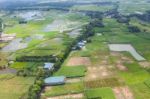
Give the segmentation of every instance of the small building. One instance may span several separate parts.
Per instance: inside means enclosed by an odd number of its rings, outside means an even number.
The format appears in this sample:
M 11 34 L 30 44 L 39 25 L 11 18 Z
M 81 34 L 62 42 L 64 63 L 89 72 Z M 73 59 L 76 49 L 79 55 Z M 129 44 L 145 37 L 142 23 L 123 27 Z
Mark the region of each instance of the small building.
M 44 80 L 45 85 L 49 86 L 54 85 L 60 85 L 65 84 L 65 81 L 66 77 L 64 76 L 56 76 L 54 77 L 49 77 Z
M 44 64 L 44 69 L 53 70 L 54 68 L 54 63 L 44 63 L 45 65 Z

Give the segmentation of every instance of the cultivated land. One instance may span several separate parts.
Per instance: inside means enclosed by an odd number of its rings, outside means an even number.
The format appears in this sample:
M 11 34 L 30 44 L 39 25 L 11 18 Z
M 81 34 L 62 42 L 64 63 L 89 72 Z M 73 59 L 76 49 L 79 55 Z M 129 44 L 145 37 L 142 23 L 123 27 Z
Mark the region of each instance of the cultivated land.
M 52 9 L 47 11 L 15 11 L 12 13 L 8 13 L 0 12 L 6 16 L 2 18 L 6 26 L 3 32 L 7 35 L 12 36 L 11 39 L 4 42 L 0 42 L 0 99 L 26 99 L 28 95 L 31 96 L 34 91 L 37 92 L 41 99 L 150 99 L 150 28 L 150 23 L 142 20 L 136 17 L 131 17 L 121 16 L 122 19 L 130 18 L 127 23 L 118 21 L 119 15 L 115 13 L 116 8 L 119 13 L 124 15 L 135 14 L 135 13 L 140 15 L 150 9 L 149 5 L 149 1 L 133 0 L 128 1 L 126 0 L 121 0 L 120 2 L 116 2 L 116 0 L 107 0 L 112 1 L 110 4 L 106 2 L 101 4 L 102 5 L 94 4 L 74 5 L 70 7 L 63 7 L 69 9 L 68 12 L 61 9 L 57 10 Z M 45 78 L 53 76 L 66 76 L 65 84 L 60 85 L 39 87 Z M 50 62 L 55 63 L 54 70 L 52 71 L 43 70 L 44 62 Z M 87 42 L 83 48 L 74 50 L 72 49 L 80 40 L 86 40 Z M 98 12 L 103 13 L 102 18 L 99 16 Z M 110 11 L 112 11 L 116 15 L 114 18 Z M 24 18 L 27 22 L 20 23 Z M 104 26 L 100 26 L 99 20 Z M 87 36 L 88 32 L 91 36 Z M 132 32 L 129 27 L 132 27 Z M 83 34 L 85 37 L 81 38 Z
M 65 50 L 69 43 L 76 38 L 79 34 L 73 35 L 69 38 L 71 31 L 79 30 L 80 29 L 82 25 L 87 24 L 89 18 L 85 16 L 78 13 L 77 14 L 73 13 L 68 13 L 61 11 L 57 11 L 53 10 L 55 11 L 46 11 L 44 12 L 36 11 L 35 10 L 33 14 L 32 11 L 27 12 L 21 11 L 23 12 L 15 12 L 4 17 L 4 22 L 9 26 L 5 28 L 4 33 L 10 35 L 15 33 L 15 37 L 12 41 L 8 41 L 0 43 L 0 47 L 2 48 L 0 52 L 0 66 L 5 69 L 0 70 L 0 81 L 1 89 L 0 94 L 0 98 L 5 99 L 18 99 L 22 97 L 26 97 L 28 93 L 29 88 L 34 82 L 37 69 L 43 67 L 44 63 L 44 61 L 34 62 L 23 61 L 18 61 L 14 60 L 18 57 L 27 56 L 41 56 L 41 57 L 49 55 L 57 55 L 61 57 L 62 53 L 63 55 L 63 50 Z M 86 70 L 84 66 L 78 66 L 76 70 L 81 69 L 80 74 L 76 73 L 75 70 L 72 74 L 73 69 L 75 68 L 65 68 L 61 70 L 60 69 L 60 73 L 56 73 L 56 75 L 61 75 L 64 71 L 68 77 L 77 76 L 81 76 L 85 75 Z M 34 73 L 28 72 L 29 75 L 35 75 L 32 77 L 20 77 L 16 76 L 17 71 L 21 71 L 25 69 L 27 69 L 33 72 Z M 19 20 L 22 18 L 23 18 L 29 21 L 28 22 L 24 24 L 19 24 Z M 52 28 L 52 29 L 45 31 L 46 26 L 51 24 Z M 60 31 L 63 27 L 64 31 Z M 26 70 L 24 73 L 27 72 Z M 70 73 L 67 72 L 70 71 Z M 17 14 L 20 13 L 19 15 Z M 61 20 L 63 21 L 58 21 Z
M 84 77 L 80 78 L 79 77 L 77 81 L 84 83 L 84 84 L 81 94 L 83 94 L 87 97 L 102 97 L 109 96 L 112 94 L 112 96 L 105 99 L 113 99 L 113 97 L 117 99 L 140 99 L 144 98 L 144 96 L 148 99 L 150 97 L 148 91 L 149 89 L 145 83 L 146 80 L 150 78 L 150 75 L 148 71 L 147 72 L 148 68 L 143 68 L 144 66 L 140 63 L 149 63 L 149 57 L 146 57 L 150 55 L 149 51 L 144 51 L 147 50 L 141 47 L 144 45 L 150 45 L 146 42 L 150 42 L 146 39 L 145 39 L 139 35 L 138 36 L 132 33 L 129 33 L 125 24 L 121 24 L 116 21 L 116 20 L 108 18 L 106 18 L 102 21 L 107 25 L 103 28 L 95 28 L 95 31 L 97 31 L 97 33 L 95 36 L 91 37 L 91 43 L 86 44 L 86 50 L 74 51 L 72 52 L 64 63 L 60 70 L 64 68 L 66 66 L 76 68 L 76 65 L 84 65 L 87 69 L 87 71 Z M 135 59 L 130 53 L 126 52 L 113 52 L 109 50 L 108 44 L 111 44 L 109 43 L 116 44 L 132 44 L 136 51 L 146 58 L 144 62 L 139 62 L 135 60 Z M 46 89 L 45 94 L 52 91 L 50 91 Z M 143 91 L 144 95 L 140 95 L 141 91 Z M 107 90 L 105 91 L 107 92 L 103 91 L 102 92 L 101 94 L 101 90 Z M 99 35 L 100 32 L 103 35 Z M 86 90 L 88 91 L 83 91 L 83 89 Z M 93 89 L 95 88 L 100 88 L 98 89 Z M 140 47 L 137 46 L 142 46 Z M 73 77 L 72 80 L 74 79 Z M 107 87 L 106 89 L 104 88 Z

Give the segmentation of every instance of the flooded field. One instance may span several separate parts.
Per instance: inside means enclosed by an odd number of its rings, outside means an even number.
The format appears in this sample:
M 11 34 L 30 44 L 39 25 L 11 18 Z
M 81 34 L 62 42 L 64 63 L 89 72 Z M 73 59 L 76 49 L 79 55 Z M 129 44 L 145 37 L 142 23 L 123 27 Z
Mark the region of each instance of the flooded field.
M 78 22 L 72 22 L 68 20 L 63 20 L 57 19 L 59 20 L 55 20 L 50 24 L 49 24 L 44 28 L 44 32 L 57 31 L 61 32 L 60 33 L 64 31 L 73 29 L 74 27 L 75 26 L 79 24 Z
M 18 38 L 12 41 L 6 46 L 2 49 L 2 51 L 7 52 L 12 52 L 22 49 L 26 48 L 28 45 L 27 43 L 23 43 L 20 41 L 24 40 L 22 38 Z
M 42 17 L 42 14 L 38 11 L 28 11 L 30 12 L 25 12 L 19 13 L 18 17 L 19 16 L 21 18 L 26 19 L 24 20 L 28 21 L 32 20 L 36 18 Z

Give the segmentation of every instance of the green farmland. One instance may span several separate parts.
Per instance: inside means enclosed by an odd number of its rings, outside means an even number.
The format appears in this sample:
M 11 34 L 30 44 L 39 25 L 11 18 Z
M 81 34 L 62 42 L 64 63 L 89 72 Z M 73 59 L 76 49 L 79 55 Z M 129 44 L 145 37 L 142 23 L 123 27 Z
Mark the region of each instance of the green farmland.
M 150 5 L 150 0 L 87 0 L 41 0 L 37 1 L 35 0 L 23 1 L 16 0 L 16 2 L 7 0 L 8 1 L 0 1 L 0 99 L 150 99 Z

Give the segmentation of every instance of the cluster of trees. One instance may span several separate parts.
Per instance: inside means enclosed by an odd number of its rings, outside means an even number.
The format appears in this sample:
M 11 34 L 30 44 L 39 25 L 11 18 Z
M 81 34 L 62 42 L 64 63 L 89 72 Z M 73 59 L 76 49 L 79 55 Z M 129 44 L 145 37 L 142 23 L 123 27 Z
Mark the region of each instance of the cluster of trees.
M 102 19 L 103 15 L 103 13 L 98 11 L 82 11 L 80 12 L 85 12 L 87 16 L 91 17 L 92 19 L 99 18 L 97 19 Z
M 128 28 L 129 32 L 134 33 L 138 33 L 142 31 L 136 26 L 128 26 Z
M 115 17 L 119 23 L 124 23 L 129 24 L 130 20 L 130 18 L 126 16 L 120 15 L 119 15 L 115 16 Z
M 146 22 L 150 22 L 150 11 L 145 12 L 147 13 L 141 14 L 133 14 L 128 17 L 136 17 L 141 20 Z
M 43 79 L 47 76 L 51 76 L 49 75 L 48 75 L 44 69 L 40 68 L 37 72 L 36 79 L 33 85 L 31 86 L 30 87 L 28 92 L 28 96 L 27 99 L 39 99 L 40 97 L 40 93 L 43 87 L 44 87 L 44 83 Z
M 47 55 L 49 56 L 24 56 L 18 57 L 17 56 L 16 61 L 22 62 L 26 61 L 27 62 L 48 62 L 46 61 L 56 62 L 56 57 L 52 55 Z

